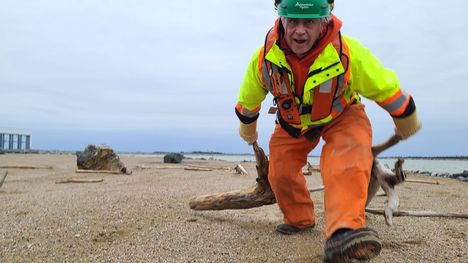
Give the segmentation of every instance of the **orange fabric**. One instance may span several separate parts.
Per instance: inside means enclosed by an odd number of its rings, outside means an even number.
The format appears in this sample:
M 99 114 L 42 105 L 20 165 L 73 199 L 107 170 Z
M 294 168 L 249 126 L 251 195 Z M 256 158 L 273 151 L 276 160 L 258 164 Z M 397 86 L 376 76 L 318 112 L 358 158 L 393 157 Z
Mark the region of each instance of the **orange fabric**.
M 392 103 L 396 100 L 403 96 L 403 92 L 402 89 L 399 89 L 396 93 L 389 98 L 382 102 L 378 103 L 380 106 L 384 107 L 387 105 Z M 408 106 L 411 96 L 410 94 L 407 94 L 407 97 L 404 103 L 401 107 L 394 111 L 393 111 L 389 113 L 393 116 L 399 116 L 404 113 L 404 112 Z
M 237 103 L 235 107 L 238 111 L 239 113 L 243 114 L 244 112 L 244 107 L 239 103 Z M 262 106 L 259 106 L 251 110 L 245 109 L 248 111 L 253 112 L 251 113 L 256 113 L 260 111 L 261 107 Z
M 304 175 L 302 173 L 302 169 L 307 162 L 307 154 L 318 144 L 319 138 L 312 142 L 308 141 L 303 135 L 298 138 L 291 137 L 279 124 L 277 124 L 270 140 L 269 147 L 269 181 L 276 198 L 278 204 L 284 216 L 284 222 L 298 227 L 304 227 L 309 226 L 315 223 L 314 205 L 310 196 Z
M 340 37 L 337 33 L 331 42 L 341 57 L 340 58 L 345 69 L 346 70 L 344 75 L 333 79 L 331 87 L 331 91 L 328 93 L 324 93 L 320 91 L 320 86 L 314 88 L 314 98 L 312 110 L 311 115 L 311 120 L 316 121 L 327 117 L 331 113 L 333 108 L 332 106 L 335 99 L 335 94 L 337 91 L 337 84 L 338 78 L 344 78 L 343 83 L 343 87 L 338 87 L 340 94 L 337 95 L 341 95 L 343 93 L 348 82 L 350 77 L 350 70 L 348 70 L 349 64 L 350 63 L 349 59 L 350 55 L 348 47 L 345 41 L 341 39 L 340 42 Z M 345 54 L 340 54 L 342 50 Z M 347 105 L 346 101 L 343 105 Z M 336 112 L 332 111 L 335 113 L 334 117 L 336 116 Z
M 367 197 L 367 191 L 373 160 L 371 151 L 372 137 L 372 130 L 362 104 L 353 104 L 339 117 L 322 130 L 322 137 L 325 142 L 322 150 L 320 167 L 323 183 L 325 187 L 324 197 L 325 211 L 325 234 L 328 239 L 338 228 L 348 228 L 355 229 L 365 227 L 365 204 Z M 305 178 L 302 173 L 302 168 L 306 163 L 309 152 L 316 147 L 319 138 L 311 142 L 303 137 L 293 138 L 286 133 L 278 124 L 270 140 L 270 151 L 269 180 L 280 208 L 283 213 L 285 223 L 300 227 L 308 226 L 315 223 L 314 205 L 307 187 Z

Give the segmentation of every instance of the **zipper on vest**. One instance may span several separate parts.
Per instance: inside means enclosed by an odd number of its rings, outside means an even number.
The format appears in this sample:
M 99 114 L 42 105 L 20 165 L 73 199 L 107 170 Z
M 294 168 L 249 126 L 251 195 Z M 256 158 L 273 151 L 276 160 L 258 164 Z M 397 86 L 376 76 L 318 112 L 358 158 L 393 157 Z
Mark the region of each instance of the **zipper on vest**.
M 340 61 L 339 61 L 337 62 L 336 62 L 324 68 L 320 68 L 312 71 L 308 74 L 308 78 L 312 77 L 312 76 L 317 74 L 330 68 L 340 63 Z

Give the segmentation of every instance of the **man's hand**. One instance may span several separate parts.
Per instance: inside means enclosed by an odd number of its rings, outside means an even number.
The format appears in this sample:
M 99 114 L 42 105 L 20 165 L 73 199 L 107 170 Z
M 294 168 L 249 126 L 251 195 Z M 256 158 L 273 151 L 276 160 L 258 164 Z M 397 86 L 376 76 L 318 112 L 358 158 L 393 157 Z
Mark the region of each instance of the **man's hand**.
M 240 121 L 239 133 L 240 137 L 250 145 L 257 141 L 258 137 L 258 134 L 256 129 L 257 127 L 257 121 L 255 121 L 249 124 L 245 124 L 241 122 Z
M 397 135 L 399 135 L 402 139 L 406 139 L 411 136 L 421 129 L 421 123 L 418 117 L 416 110 L 412 113 L 412 114 L 406 117 L 402 118 L 393 118 L 396 127 L 395 131 Z

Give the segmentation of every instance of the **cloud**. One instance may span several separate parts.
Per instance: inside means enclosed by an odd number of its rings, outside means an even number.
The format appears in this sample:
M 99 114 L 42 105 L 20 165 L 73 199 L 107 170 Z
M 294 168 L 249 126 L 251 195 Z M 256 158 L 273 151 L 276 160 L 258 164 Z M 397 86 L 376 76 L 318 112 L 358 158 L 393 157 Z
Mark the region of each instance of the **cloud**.
M 248 150 L 237 137 L 237 119 L 233 112 L 238 90 L 251 54 L 263 43 L 265 35 L 276 17 L 272 1 L 217 1 L 213 0 L 164 2 L 156 1 L 33 1 L 17 0 L 3 4 L 0 10 L 0 93 L 0 126 L 32 129 L 36 137 L 35 142 L 42 147 L 73 148 L 65 134 L 77 135 L 82 132 L 83 141 L 107 137 L 116 142 L 143 134 L 157 134 L 158 138 L 169 138 L 149 147 L 183 148 L 200 147 L 209 143 L 214 150 L 225 151 Z M 420 0 L 383 2 L 366 0 L 362 1 L 344 1 L 337 3 L 335 12 L 344 22 L 343 33 L 356 37 L 389 67 L 396 71 L 403 87 L 414 96 L 424 127 L 419 136 L 404 143 L 411 146 L 397 150 L 403 153 L 466 154 L 467 140 L 455 139 L 468 126 L 466 95 L 463 80 L 468 68 L 465 62 L 468 58 L 468 39 L 462 32 L 468 32 L 468 26 L 462 13 L 467 4 L 459 0 L 443 8 L 439 3 Z M 394 130 L 391 117 L 369 101 L 368 112 L 373 123 L 375 140 L 383 139 Z M 264 104 L 259 125 L 262 142 L 266 145 L 274 124 L 274 117 L 266 114 L 272 97 L 268 97 Z M 121 148 L 139 150 L 145 142 L 135 139 Z M 438 142 L 445 147 L 435 149 L 428 147 L 426 141 L 433 140 L 432 136 L 438 136 Z M 186 135 L 192 139 L 183 142 L 176 140 Z M 62 140 L 57 140 L 57 134 L 63 134 Z

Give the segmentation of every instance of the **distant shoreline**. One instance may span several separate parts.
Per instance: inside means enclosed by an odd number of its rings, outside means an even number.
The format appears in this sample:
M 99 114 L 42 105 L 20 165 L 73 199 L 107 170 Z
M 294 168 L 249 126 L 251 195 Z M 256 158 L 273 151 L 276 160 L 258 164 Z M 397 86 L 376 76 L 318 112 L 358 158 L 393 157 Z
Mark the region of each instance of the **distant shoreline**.
M 144 152 L 131 152 L 123 151 L 117 153 L 121 154 L 138 155 L 161 155 L 171 153 L 178 153 L 188 155 L 212 155 L 235 156 L 255 156 L 251 153 L 229 153 L 217 152 L 197 151 L 183 152 L 185 151 L 176 152 L 166 151 Z M 378 159 L 396 159 L 400 158 L 404 159 L 423 160 L 468 160 L 468 156 L 379 156 Z M 39 154 L 43 153 L 54 154 L 74 154 L 78 151 L 51 150 L 33 150 L 28 152 L 22 151 L 0 151 L 0 154 Z M 308 157 L 318 158 L 321 156 L 315 155 L 309 155 Z

